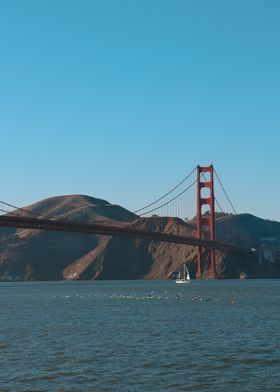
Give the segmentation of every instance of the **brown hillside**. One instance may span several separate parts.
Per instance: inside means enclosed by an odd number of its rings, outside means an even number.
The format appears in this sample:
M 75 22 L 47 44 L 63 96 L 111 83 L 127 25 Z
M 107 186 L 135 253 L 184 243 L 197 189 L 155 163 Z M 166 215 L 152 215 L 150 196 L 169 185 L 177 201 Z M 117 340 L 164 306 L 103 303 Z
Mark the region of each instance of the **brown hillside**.
M 178 268 L 183 263 L 187 261 L 192 279 L 195 275 L 196 265 L 196 249 L 191 246 L 156 242 L 137 239 L 100 236 L 70 233 L 59 233 L 22 229 L 18 230 L 1 228 L 0 233 L 0 280 L 35 280 L 86 279 L 137 279 L 141 278 L 158 279 L 167 278 L 168 274 Z M 193 225 L 176 218 L 140 218 L 122 207 L 111 204 L 104 200 L 81 195 L 52 197 L 24 208 L 49 218 L 57 218 L 85 222 L 107 221 L 111 224 L 126 225 L 139 229 L 159 231 L 163 229 L 167 233 L 176 233 L 188 236 L 196 236 L 196 231 Z M 238 216 L 227 215 L 217 218 L 217 233 L 220 239 L 249 246 L 256 246 L 262 237 L 280 237 L 280 223 L 263 220 L 248 214 L 243 214 Z M 280 273 L 280 267 L 260 269 L 256 257 L 251 257 L 228 253 L 216 252 L 216 262 L 217 276 L 227 278 L 238 278 L 241 272 L 246 272 L 250 277 L 264 276 L 277 277 Z M 239 225 L 241 235 L 237 238 L 229 235 L 233 233 L 232 226 Z M 209 260 L 205 252 L 205 262 L 203 267 L 206 278 Z M 28 213 L 18 212 L 24 216 Z

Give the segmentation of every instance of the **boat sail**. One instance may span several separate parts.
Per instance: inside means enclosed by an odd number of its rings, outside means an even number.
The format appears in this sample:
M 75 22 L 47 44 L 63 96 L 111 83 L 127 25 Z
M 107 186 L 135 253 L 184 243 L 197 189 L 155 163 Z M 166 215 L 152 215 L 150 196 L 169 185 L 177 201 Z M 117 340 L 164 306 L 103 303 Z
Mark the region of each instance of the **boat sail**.
M 176 283 L 190 283 L 190 277 L 188 269 L 185 262 L 182 268 L 179 269 L 179 272 L 176 281 Z

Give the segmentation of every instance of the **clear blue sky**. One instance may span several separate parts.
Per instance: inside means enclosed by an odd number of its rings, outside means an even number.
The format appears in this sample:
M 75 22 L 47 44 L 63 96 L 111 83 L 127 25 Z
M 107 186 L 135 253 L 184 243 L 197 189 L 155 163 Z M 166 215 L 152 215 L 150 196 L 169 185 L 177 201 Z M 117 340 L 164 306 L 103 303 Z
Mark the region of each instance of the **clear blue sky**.
M 168 0 L 75 0 L 0 0 L 0 106 L 1 180 L 0 199 L 19 205 L 25 205 L 52 195 L 80 193 L 100 197 L 134 210 L 159 196 L 175 184 L 191 169 L 199 163 L 205 165 L 213 162 L 239 212 L 250 212 L 262 217 L 280 220 L 280 183 L 279 179 L 280 123 L 280 2 L 276 0 Z

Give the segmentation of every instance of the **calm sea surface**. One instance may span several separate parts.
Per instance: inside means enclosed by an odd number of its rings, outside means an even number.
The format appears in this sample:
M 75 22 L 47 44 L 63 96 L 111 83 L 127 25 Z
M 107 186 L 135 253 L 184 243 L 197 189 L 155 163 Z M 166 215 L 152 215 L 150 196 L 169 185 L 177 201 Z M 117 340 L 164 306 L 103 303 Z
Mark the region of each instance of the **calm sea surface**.
M 280 280 L 248 280 L 244 281 L 194 281 L 189 285 L 176 285 L 174 281 L 127 281 L 0 283 L 1 322 L 0 327 L 0 391 L 162 391 L 280 391 Z

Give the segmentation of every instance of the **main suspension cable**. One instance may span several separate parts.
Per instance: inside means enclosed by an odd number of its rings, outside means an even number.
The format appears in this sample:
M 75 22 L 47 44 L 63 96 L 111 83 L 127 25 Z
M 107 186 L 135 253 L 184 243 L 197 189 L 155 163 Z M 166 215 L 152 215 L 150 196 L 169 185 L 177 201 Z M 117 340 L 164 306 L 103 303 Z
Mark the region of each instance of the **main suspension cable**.
M 139 216 L 143 216 L 155 211 L 156 211 L 172 202 L 178 198 L 187 191 L 194 185 L 196 184 L 198 180 L 196 179 L 193 183 L 186 188 L 176 196 L 170 200 L 163 204 L 157 207 L 142 214 Z
M 185 178 L 172 189 L 164 195 L 155 201 L 133 212 L 135 214 L 148 208 L 160 201 L 166 197 L 179 187 L 182 184 L 195 172 L 196 168 L 194 168 Z M 145 213 L 146 214 L 141 214 L 143 215 L 147 214 Z M 165 205 L 169 203 L 164 204 Z
M 232 203 L 222 183 L 215 169 L 214 168 L 214 172 L 223 191 L 225 195 L 233 210 L 236 215 L 237 215 L 237 212 Z
M 14 209 L 20 211 L 30 214 L 42 217 L 47 219 L 51 219 L 50 218 L 46 216 L 29 210 L 15 206 L 6 202 L 2 201 L 0 201 L 0 204 L 5 205 Z M 0 208 L 0 212 L 1 211 L 8 213 L 10 213 L 12 212 L 1 210 Z
M 8 212 L 5 210 L 0 208 L 0 212 L 4 212 L 5 214 L 14 216 L 19 217 L 19 215 L 14 212 Z

